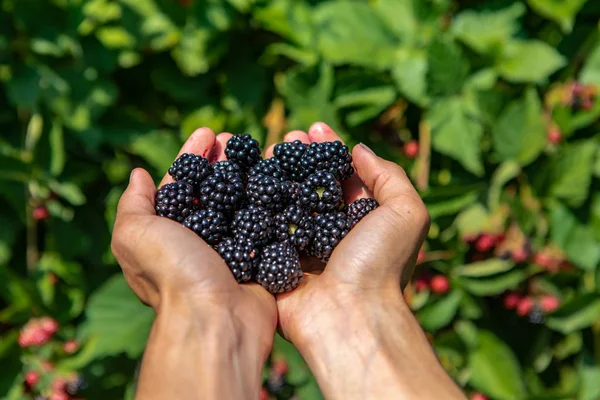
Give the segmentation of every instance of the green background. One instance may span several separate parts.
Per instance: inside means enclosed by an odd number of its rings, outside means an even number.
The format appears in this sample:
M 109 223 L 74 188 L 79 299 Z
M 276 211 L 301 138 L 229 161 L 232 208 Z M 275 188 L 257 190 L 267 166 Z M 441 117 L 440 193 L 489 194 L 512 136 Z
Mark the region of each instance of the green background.
M 468 394 L 478 391 L 493 399 L 596 399 L 600 397 L 600 122 L 600 100 L 581 107 L 570 103 L 573 81 L 600 87 L 600 2 L 593 0 L 466 1 L 438 0 L 374 0 L 370 1 L 250 0 L 0 0 L 0 359 L 0 399 L 26 399 L 22 376 L 46 358 L 53 361 L 59 374 L 77 370 L 89 383 L 85 395 L 88 399 L 131 398 L 133 378 L 153 316 L 128 290 L 109 246 L 116 205 L 133 167 L 146 167 L 157 180 L 166 170 L 184 141 L 196 127 L 207 126 L 217 132 L 250 133 L 263 144 L 277 142 L 288 129 L 307 129 L 313 121 L 326 121 L 351 145 L 361 141 L 406 168 L 425 200 L 433 220 L 420 270 L 448 275 L 452 290 L 443 295 L 407 288 L 407 299 L 430 336 L 443 365 Z M 524 263 L 498 258 L 499 253 L 477 255 L 465 239 L 482 232 L 497 234 L 508 229 L 506 245 L 527 243 L 534 253 L 552 247 L 571 268 L 550 272 L 528 258 Z M 17 342 L 19 330 L 31 317 L 48 315 L 58 319 L 62 328 L 52 342 L 40 348 L 21 349 Z M 288 379 L 301 399 L 320 399 L 317 387 L 292 346 L 277 338 L 275 356 L 285 356 L 290 364 Z M 559 297 L 562 307 L 546 316 L 537 308 L 525 318 L 503 308 L 503 294 L 507 291 Z M 77 337 L 83 347 L 72 356 L 59 351 L 61 341 Z M 419 139 L 420 154 L 415 161 L 403 155 L 403 143 Z M 46 221 L 35 221 L 31 210 L 43 204 L 51 214 Z M 547 141 L 547 131 L 558 128 L 563 138 L 558 146 Z

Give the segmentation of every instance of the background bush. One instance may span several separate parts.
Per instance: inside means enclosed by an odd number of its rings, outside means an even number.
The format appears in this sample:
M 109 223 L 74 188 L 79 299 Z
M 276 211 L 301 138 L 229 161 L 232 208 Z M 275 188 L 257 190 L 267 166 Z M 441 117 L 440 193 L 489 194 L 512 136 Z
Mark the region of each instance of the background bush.
M 600 106 L 594 85 L 600 85 L 600 2 L 593 0 L 464 1 L 440 0 L 378 0 L 368 1 L 264 0 L 2 0 L 0 8 L 0 293 L 0 399 L 27 399 L 35 396 L 23 381 L 31 370 L 41 375 L 34 391 L 49 397 L 55 379 L 81 373 L 88 385 L 83 395 L 89 399 L 132 398 L 134 374 L 154 313 L 140 304 L 128 289 L 108 245 L 116 206 L 133 167 L 144 166 L 159 180 L 185 139 L 198 126 L 237 133 L 250 132 L 265 145 L 280 140 L 286 130 L 307 129 L 313 121 L 327 121 L 350 144 L 365 142 L 383 156 L 405 167 L 427 203 L 433 221 L 415 280 L 406 290 L 406 298 L 425 328 L 445 368 L 468 393 L 479 392 L 493 399 L 600 399 L 600 142 Z M 298 354 L 291 345 L 277 337 L 273 359 L 287 359 L 289 385 L 278 398 L 318 399 L 321 395 Z M 42 324 L 41 316 L 52 316 L 61 327 L 29 346 L 25 337 Z

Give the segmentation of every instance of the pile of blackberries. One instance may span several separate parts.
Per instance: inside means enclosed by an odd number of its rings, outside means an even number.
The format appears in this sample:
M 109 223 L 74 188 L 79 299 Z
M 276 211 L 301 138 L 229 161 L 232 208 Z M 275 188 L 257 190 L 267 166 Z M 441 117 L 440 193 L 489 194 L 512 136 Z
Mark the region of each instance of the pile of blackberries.
M 164 216 L 181 223 L 193 231 L 216 250 L 227 264 L 238 282 L 255 280 L 272 293 L 280 293 L 294 290 L 302 280 L 300 254 L 317 257 L 326 263 L 339 242 L 363 217 L 379 205 L 374 199 L 361 199 L 344 206 L 341 182 L 353 175 L 352 159 L 347 146 L 338 141 L 306 144 L 298 141 L 277 144 L 274 149 L 274 157 L 263 161 L 258 142 L 248 134 L 234 136 L 228 141 L 225 151 L 228 160 L 212 164 L 200 155 L 182 154 L 168 170 L 175 182 L 163 186 L 156 193 L 156 211 L 159 216 Z

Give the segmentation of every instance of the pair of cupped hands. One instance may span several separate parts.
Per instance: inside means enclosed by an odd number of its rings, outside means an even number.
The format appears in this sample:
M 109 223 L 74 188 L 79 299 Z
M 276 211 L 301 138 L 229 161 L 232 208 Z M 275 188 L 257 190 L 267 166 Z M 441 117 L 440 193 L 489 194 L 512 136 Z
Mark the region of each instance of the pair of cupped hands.
M 238 284 L 220 256 L 192 231 L 173 221 L 156 216 L 154 208 L 156 187 L 150 175 L 143 168 L 132 171 L 129 184 L 120 201 L 113 233 L 112 248 L 123 270 L 126 280 L 141 301 L 150 306 L 160 315 L 178 307 L 186 307 L 186 315 L 204 321 L 208 327 L 214 315 L 218 320 L 228 319 L 227 325 L 242 332 L 241 341 L 258 342 L 259 356 L 265 359 L 271 350 L 275 329 L 295 345 L 306 358 L 310 358 L 313 343 L 321 341 L 329 329 L 345 329 L 350 336 L 360 328 L 361 319 L 384 315 L 389 307 L 405 307 L 401 290 L 412 274 L 419 249 L 428 231 L 429 217 L 424 204 L 401 167 L 379 157 L 365 145 L 359 144 L 352 149 L 353 163 L 356 171 L 353 177 L 343 182 L 345 204 L 362 197 L 374 197 L 381 205 L 364 218 L 337 246 L 325 268 L 303 261 L 304 281 L 295 291 L 274 296 L 257 284 Z M 212 161 L 225 160 L 224 150 L 231 133 L 216 134 L 208 128 L 201 128 L 192 133 L 180 152 L 199 154 Z M 293 131 L 284 136 L 286 142 L 299 140 L 305 143 L 342 140 L 331 128 L 323 123 L 314 123 L 307 132 Z M 172 182 L 171 176 L 165 175 L 159 186 Z M 266 158 L 273 156 L 272 145 L 266 152 Z

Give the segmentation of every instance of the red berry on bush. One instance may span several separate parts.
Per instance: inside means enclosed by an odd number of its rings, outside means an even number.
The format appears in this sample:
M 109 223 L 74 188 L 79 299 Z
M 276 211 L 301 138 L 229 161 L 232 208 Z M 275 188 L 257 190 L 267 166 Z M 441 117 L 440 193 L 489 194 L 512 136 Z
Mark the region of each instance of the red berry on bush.
M 425 253 L 422 249 L 418 251 L 417 264 L 421 264 L 425 259 Z
M 522 316 L 522 317 L 528 315 L 531 311 L 534 305 L 533 299 L 530 297 L 524 297 L 519 300 L 516 310 L 517 315 Z
M 37 383 L 39 379 L 39 375 L 37 372 L 33 371 L 28 371 L 25 377 L 25 382 L 29 387 L 33 387 Z
M 67 340 L 63 345 L 63 349 L 65 353 L 70 354 L 75 353 L 79 348 L 79 343 L 75 340 Z
M 470 400 L 488 400 L 488 398 L 484 395 L 482 393 L 476 392 L 471 395 Z
M 41 221 L 46 219 L 50 216 L 49 215 L 48 209 L 44 206 L 36 206 L 32 212 L 32 215 L 35 220 Z
M 431 280 L 430 285 L 431 291 L 434 293 L 439 294 L 443 294 L 448 292 L 450 288 L 450 284 L 448 279 L 446 276 L 440 275 L 435 275 Z
M 504 307 L 509 310 L 517 308 L 518 305 L 522 297 L 518 294 L 513 292 L 510 292 L 505 296 L 504 301 Z
M 480 252 L 486 252 L 490 250 L 495 246 L 496 242 L 496 241 L 495 237 L 489 234 L 482 234 L 477 240 L 475 244 L 475 248 Z
M 404 154 L 409 158 L 414 159 L 418 154 L 419 150 L 419 146 L 418 142 L 413 140 L 408 142 L 404 144 L 403 150 Z
M 558 297 L 550 295 L 546 295 L 541 298 L 539 303 L 542 310 L 546 313 L 550 313 L 556 310 L 560 305 L 560 300 Z
M 40 328 L 50 336 L 54 334 L 58 329 L 59 325 L 57 321 L 50 317 L 44 317 L 40 319 Z
M 562 139 L 562 135 L 559 128 L 557 126 L 553 126 L 551 127 L 550 127 L 547 133 L 547 140 L 552 144 L 556 145 L 560 143 Z
M 415 285 L 415 291 L 420 292 L 428 289 L 430 285 L 431 279 L 430 275 L 425 274 L 421 274 L 416 278 Z
M 526 261 L 529 257 L 529 252 L 523 247 L 522 247 L 511 252 L 511 258 L 517 263 L 521 263 Z
M 281 376 L 287 374 L 288 370 L 288 366 L 287 362 L 283 360 L 279 360 L 274 363 L 272 367 L 273 372 Z
M 269 394 L 266 388 L 262 387 L 260 392 L 259 399 L 260 400 L 269 400 Z

